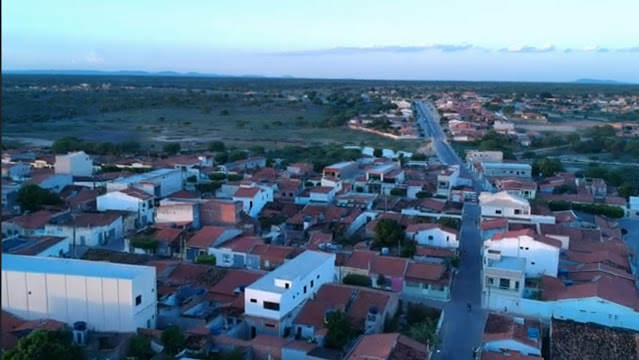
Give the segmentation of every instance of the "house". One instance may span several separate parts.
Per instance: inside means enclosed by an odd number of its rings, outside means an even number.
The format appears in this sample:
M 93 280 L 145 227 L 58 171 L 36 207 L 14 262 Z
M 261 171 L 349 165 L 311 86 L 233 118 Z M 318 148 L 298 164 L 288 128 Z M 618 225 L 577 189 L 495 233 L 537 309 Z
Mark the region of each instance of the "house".
M 485 192 L 480 193 L 479 202 L 481 209 L 481 216 L 484 218 L 502 218 L 525 219 L 530 219 L 531 215 L 531 207 L 528 200 L 512 195 L 505 191 L 494 194 Z
M 124 217 L 122 212 L 116 211 L 98 213 L 91 213 L 69 214 L 58 219 L 54 222 L 45 224 L 44 235 L 69 237 L 73 245 L 78 245 L 92 247 L 104 246 L 111 243 L 115 243 L 122 239 L 124 235 Z
M 524 291 L 526 271 L 526 259 L 522 258 L 502 255 L 498 252 L 489 250 L 483 259 L 482 278 L 481 277 L 482 291 L 482 307 L 491 309 L 508 310 L 508 302 L 502 303 L 502 299 L 506 298 L 519 299 L 523 297 Z
M 453 166 L 453 167 L 441 171 L 437 176 L 437 195 L 446 196 L 444 197 L 449 198 L 451 188 L 457 185 L 457 180 L 460 174 L 460 170 L 458 166 Z
M 537 183 L 530 181 L 526 181 L 521 179 L 506 177 L 507 178 L 494 179 L 494 186 L 498 192 L 505 191 L 514 196 L 520 197 L 526 199 L 534 199 L 536 195 L 537 187 Z
M 628 212 L 629 216 L 635 218 L 639 217 L 639 197 L 635 196 L 631 196 L 629 199 L 629 204 L 628 202 L 629 207 L 629 211 Z
M 288 316 L 295 308 L 314 295 L 323 284 L 334 282 L 336 277 L 335 268 L 335 255 L 307 250 L 296 257 L 245 288 L 244 297 L 245 318 L 250 327 L 251 339 L 259 333 L 267 333 L 272 335 L 283 336 L 286 328 L 292 325 L 292 319 Z
M 425 298 L 447 301 L 450 300 L 450 296 L 452 276 L 452 272 L 443 263 L 434 263 L 416 262 L 410 261 L 407 266 L 404 277 L 404 287 L 401 293 L 410 297 Z
M 55 193 L 59 193 L 61 191 L 67 186 L 73 184 L 73 176 L 70 174 L 64 174 L 54 173 L 53 169 L 32 169 L 30 178 L 27 182 L 27 184 L 35 184 L 39 186 L 44 189 L 49 190 Z
M 282 179 L 277 182 L 279 190 L 276 194 L 276 198 L 280 200 L 294 201 L 297 195 L 299 195 L 303 188 L 303 184 L 301 180 L 297 179 Z
M 299 195 L 295 197 L 295 203 L 304 205 L 312 203 L 324 203 L 328 204 L 333 203 L 337 189 L 333 187 L 320 186 L 307 189 Z
M 408 259 L 388 256 L 377 255 L 370 260 L 369 269 L 369 274 L 373 287 L 388 290 L 395 292 L 402 292 L 404 285 L 404 276 L 406 272 L 408 261 Z
M 123 178 L 116 179 L 107 183 L 107 192 L 123 190 L 130 187 L 134 187 L 158 198 L 163 198 L 182 189 L 183 180 L 182 179 L 182 171 L 178 169 L 160 169 Z
M 185 247 L 186 259 L 193 261 L 199 256 L 204 255 L 213 255 L 213 248 L 220 245 L 229 240 L 241 234 L 241 230 L 233 228 L 216 226 L 204 226 L 190 238 L 187 240 Z
M 311 163 L 300 162 L 289 165 L 286 170 L 289 175 L 294 176 L 305 176 L 313 173 L 314 168 L 312 163 Z
M 20 163 L 2 163 L 2 177 L 11 179 L 15 181 L 21 181 L 30 176 L 31 170 L 31 166 L 26 163 L 18 162 Z
M 483 242 L 490 239 L 496 234 L 508 231 L 508 218 L 497 218 L 495 219 L 481 221 L 479 225 Z
M 192 226 L 195 230 L 200 229 L 201 225 L 202 225 L 200 216 L 201 212 L 200 208 L 202 204 L 197 201 L 177 201 L 170 199 L 163 199 L 155 209 L 154 215 L 155 217 L 154 222 L 157 224 L 174 224 L 177 226 Z
M 17 196 L 18 192 L 21 187 L 21 184 L 15 183 L 11 181 L 6 179 L 2 179 L 2 210 L 19 211 L 20 207 L 17 202 Z
M 414 224 L 407 227 L 406 232 L 406 237 L 417 242 L 420 245 L 450 248 L 459 248 L 458 231 L 443 226 L 439 224 L 421 223 L 419 224 Z
M 364 250 L 356 250 L 350 253 L 343 264 L 338 268 L 340 283 L 347 275 L 360 275 L 364 276 L 369 277 L 370 267 L 370 263 L 372 259 L 378 255 L 378 253 L 374 251 Z
M 468 165 L 472 165 L 476 162 L 487 161 L 495 162 L 499 162 L 503 161 L 503 152 L 499 151 L 480 151 L 472 150 L 467 152 L 466 153 L 466 161 Z
M 17 236 L 7 239 L 3 239 L 2 244 L 2 253 L 33 256 L 46 256 L 61 257 L 69 252 L 70 244 L 69 238 L 48 236 Z
M 201 159 L 197 157 L 188 155 L 179 155 L 175 156 L 171 156 L 165 159 L 157 159 L 152 162 L 152 166 L 158 168 L 171 168 L 176 169 L 181 171 L 183 180 L 184 179 L 185 181 L 188 177 L 195 176 L 196 179 L 200 179 L 201 175 L 201 171 L 202 166 L 206 163 L 206 158 Z
M 369 193 L 390 195 L 391 190 L 396 188 L 405 181 L 405 174 L 398 162 L 385 162 L 373 166 L 372 168 L 366 170 L 365 180 L 364 184 L 359 181 L 354 184 L 357 187 L 363 187 L 365 192 Z
M 14 235 L 33 236 L 41 235 L 44 233 L 45 225 L 49 223 L 56 214 L 45 210 L 40 210 L 33 213 L 27 213 L 2 222 L 2 233 L 9 237 Z M 61 214 L 57 214 L 59 217 Z
M 487 177 L 506 176 L 529 179 L 532 177 L 532 168 L 530 164 L 514 162 L 496 162 L 482 161 L 474 163 L 474 172 L 478 173 L 481 179 L 486 179 Z
M 224 243 L 210 250 L 211 254 L 216 257 L 216 265 L 220 267 L 227 267 L 242 268 L 247 267 L 249 268 L 260 269 L 258 257 L 257 262 L 253 267 L 249 262 L 249 258 L 252 250 L 256 245 L 265 243 L 261 238 L 252 236 L 239 236 Z
M 449 196 L 448 199 L 453 202 L 473 202 L 473 203 L 477 201 L 477 195 L 475 191 L 472 187 L 466 186 L 462 186 L 458 185 L 451 188 L 449 192 Z
M 511 231 L 494 235 L 491 239 L 484 242 L 483 248 L 485 258 L 490 254 L 498 253 L 504 256 L 517 257 L 526 259 L 526 277 L 538 278 L 544 275 L 557 277 L 558 273 L 560 251 L 562 247 L 561 241 L 556 239 L 536 234 L 534 230 L 528 229 L 524 229 L 519 231 Z
M 420 360 L 429 359 L 429 346 L 423 344 L 404 335 L 397 333 L 388 333 L 384 334 L 371 334 L 362 336 L 352 350 L 345 357 L 346 360 Z
M 482 339 L 482 352 L 505 353 L 509 351 L 513 351 L 525 356 L 534 356 L 541 357 L 542 345 L 542 325 L 540 321 L 490 313 L 487 319 Z
M 97 197 L 101 195 L 101 191 L 87 187 L 74 185 L 71 185 L 64 188 L 59 194 L 71 211 L 95 211 L 97 208 Z
M 72 152 L 65 155 L 56 155 L 55 162 L 55 174 L 65 174 L 73 176 L 92 176 L 93 172 L 93 160 L 83 150 L 78 152 Z
M 335 205 L 342 207 L 354 207 L 359 208 L 365 210 L 372 210 L 374 203 L 378 196 L 377 194 L 372 194 L 354 193 L 350 193 L 340 194 L 335 197 Z
M 241 213 L 243 209 L 243 201 L 237 201 L 217 199 L 210 199 L 205 201 L 201 202 L 200 206 L 199 217 L 202 225 L 227 226 L 232 226 L 238 224 L 241 220 Z
M 260 269 L 269 271 L 275 269 L 291 259 L 295 258 L 304 249 L 285 246 L 280 246 L 269 244 L 256 244 L 249 252 L 247 255 L 247 267 L 254 269 Z
M 28 320 L 51 319 L 63 322 L 70 326 L 82 321 L 88 329 L 96 331 L 135 332 L 139 327 L 155 328 L 157 311 L 156 272 L 154 267 L 47 257 L 25 256 L 2 254 L 2 309 Z
M 327 332 L 326 323 L 326 316 L 333 311 L 341 311 L 349 315 L 355 328 L 367 334 L 374 333 L 381 333 L 383 329 L 384 318 L 393 317 L 398 308 L 399 298 L 398 294 L 365 288 L 339 284 L 325 284 L 318 290 L 316 295 L 305 303 L 293 322 L 293 328 L 296 338 L 305 340 L 314 339 L 321 347 L 323 339 Z
M 97 197 L 97 211 L 119 210 L 133 213 L 135 218 L 135 228 L 145 227 L 149 224 L 153 223 L 155 219 L 155 213 L 154 196 L 141 190 L 134 188 L 129 188 L 118 191 L 113 191 Z
M 338 179 L 348 179 L 356 175 L 359 170 L 359 167 L 357 163 L 352 161 L 347 162 L 342 162 L 331 165 L 324 168 L 322 175 L 324 177 L 332 177 Z
M 245 187 L 241 186 L 233 195 L 233 201 L 237 201 L 241 202 L 243 207 L 243 211 L 251 217 L 256 218 L 269 200 L 268 194 L 265 190 L 260 187 Z
M 170 256 L 179 255 L 184 244 L 186 240 L 186 233 L 184 229 L 169 227 L 164 227 L 155 232 L 152 237 L 158 242 L 158 246 L 154 254 L 165 256 Z
M 242 160 L 237 161 L 224 164 L 217 167 L 222 171 L 227 174 L 232 171 L 243 171 L 257 169 L 266 167 L 266 158 L 261 156 L 253 157 Z

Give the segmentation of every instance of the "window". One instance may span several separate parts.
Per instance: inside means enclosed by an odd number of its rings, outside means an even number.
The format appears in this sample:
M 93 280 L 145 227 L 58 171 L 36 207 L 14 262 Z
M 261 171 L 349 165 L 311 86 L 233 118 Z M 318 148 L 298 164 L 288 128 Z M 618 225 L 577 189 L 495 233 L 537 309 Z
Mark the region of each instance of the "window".
M 251 298 L 250 301 L 252 303 L 257 303 L 257 299 L 255 299 Z
M 494 285 L 494 278 L 488 277 L 487 280 L 488 284 L 493 285 Z
M 304 294 L 308 293 L 307 292 L 307 286 L 304 286 L 303 291 Z
M 519 281 L 515 281 L 515 289 L 518 290 L 519 288 Z
M 514 212 L 515 215 L 521 215 L 522 211 L 519 209 L 515 209 Z
M 525 247 L 525 250 L 529 250 L 529 247 Z
M 535 262 L 531 262 L 531 265 L 535 265 Z
M 288 289 L 290 288 L 290 284 L 289 283 L 285 283 L 285 288 Z
M 142 299 L 141 295 L 138 295 L 135 300 L 136 304 L 136 306 L 140 305 L 142 301 Z
M 319 273 L 316 278 L 319 279 L 320 277 Z
M 279 311 L 280 309 L 280 305 L 281 304 L 272 302 L 266 301 L 264 301 L 263 305 L 264 309 L 272 310 L 275 311 Z
M 311 280 L 310 285 L 311 288 L 315 287 L 314 286 L 314 280 Z
M 265 323 L 265 326 L 271 328 L 275 328 L 275 325 L 270 323 Z
M 433 236 L 431 235 L 429 235 L 428 238 L 429 241 L 432 241 L 433 240 Z
M 505 279 L 501 278 L 499 283 L 499 287 L 502 288 L 506 289 L 510 288 L 510 281 L 509 279 Z
M 500 210 L 495 210 L 495 214 L 502 214 L 502 211 Z

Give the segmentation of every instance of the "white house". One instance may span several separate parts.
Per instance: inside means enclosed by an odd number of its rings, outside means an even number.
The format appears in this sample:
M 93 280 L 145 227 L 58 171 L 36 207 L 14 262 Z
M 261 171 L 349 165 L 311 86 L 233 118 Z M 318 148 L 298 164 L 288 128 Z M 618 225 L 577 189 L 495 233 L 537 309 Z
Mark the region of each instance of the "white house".
M 406 230 L 406 237 L 415 241 L 420 245 L 450 248 L 459 248 L 458 232 L 456 230 L 445 227 L 439 224 L 421 223 L 423 224 L 413 224 L 408 226 Z
M 279 336 L 283 335 L 286 328 L 291 326 L 293 316 L 288 316 L 292 311 L 306 300 L 313 297 L 322 285 L 336 281 L 335 254 L 307 250 L 293 259 L 285 263 L 252 284 L 246 287 L 244 295 L 245 318 L 251 327 L 252 338 L 258 333 L 268 333 Z
M 348 162 L 342 162 L 331 165 L 324 168 L 322 173 L 323 177 L 332 177 L 338 179 L 346 179 L 352 177 L 356 175 L 359 169 L 358 163 L 351 161 Z
M 631 196 L 629 199 L 629 209 L 628 213 L 630 217 L 639 217 L 639 197 Z
M 91 176 L 93 173 L 93 162 L 89 155 L 81 151 L 77 152 L 72 152 L 65 155 L 56 155 L 55 164 L 55 174 L 68 174 L 74 176 Z
M 45 224 L 44 235 L 69 237 L 72 244 L 92 247 L 103 246 L 123 238 L 123 232 L 124 226 L 122 213 L 115 211 L 108 211 L 110 212 L 71 214 L 65 218 L 50 224 Z
M 117 179 L 107 183 L 107 192 L 123 190 L 130 187 L 135 187 L 159 198 L 162 198 L 181 190 L 183 182 L 182 175 L 182 171 L 178 169 L 160 169 L 140 174 L 124 178 Z
M 313 203 L 321 202 L 322 203 L 331 203 L 334 201 L 337 190 L 335 187 L 321 186 L 319 187 L 315 187 L 310 190 L 310 202 Z
M 457 185 L 457 180 L 459 176 L 460 172 L 459 166 L 452 166 L 448 169 L 444 170 L 438 174 L 437 179 L 437 195 L 442 195 L 448 198 L 452 187 Z
M 174 223 L 179 224 L 191 223 L 195 229 L 199 229 L 201 225 L 200 216 L 200 212 L 201 204 L 196 201 L 177 201 L 168 199 L 160 200 L 160 205 L 156 208 L 155 219 L 155 223 L 159 224 L 164 223 Z
M 488 315 L 482 341 L 482 351 L 506 354 L 504 358 L 508 359 L 508 351 L 515 351 L 524 356 L 532 356 L 541 357 L 542 345 L 542 325 L 540 321 L 536 319 L 526 319 L 491 313 Z M 517 359 L 525 359 L 522 357 L 514 357 Z
M 499 162 L 503 161 L 503 152 L 499 151 L 483 151 L 471 150 L 466 153 L 466 160 L 469 165 L 471 165 L 475 162 L 480 161 L 488 161 Z
M 525 229 L 524 230 L 495 234 L 491 239 L 484 242 L 484 256 L 487 257 L 490 251 L 493 253 L 498 252 L 504 256 L 518 257 L 526 259 L 526 277 L 538 278 L 544 275 L 557 277 L 559 264 L 559 257 L 562 244 L 559 240 L 536 234 L 533 229 Z
M 251 217 L 256 218 L 268 201 L 269 197 L 267 191 L 260 187 L 247 187 L 241 186 L 233 195 L 233 200 L 242 202 L 243 206 L 243 211 Z
M 524 294 L 526 266 L 526 259 L 517 257 L 507 256 L 502 256 L 500 252 L 496 250 L 488 250 L 484 256 L 482 266 L 481 285 L 482 283 L 482 307 L 487 308 L 489 304 L 496 304 L 502 299 L 513 299 L 516 301 L 522 298 Z M 496 310 L 507 310 L 507 305 L 500 308 L 490 308 Z
M 2 254 L 2 309 L 29 320 L 48 318 L 67 323 L 70 326 L 79 321 L 86 322 L 89 329 L 97 331 L 134 332 L 140 327 L 147 328 L 155 328 L 157 307 L 156 280 L 156 271 L 153 267 L 48 257 L 39 257 Z
M 491 218 L 502 218 L 525 219 L 530 219 L 531 215 L 531 207 L 528 200 L 512 195 L 505 191 L 493 194 L 485 192 L 481 193 L 479 197 L 479 202 L 481 209 L 481 216 Z
M 154 196 L 143 191 L 133 188 L 130 188 L 119 191 L 110 192 L 97 197 L 97 211 L 119 210 L 131 212 L 136 214 L 136 228 L 140 227 L 144 227 L 154 222 L 155 215 Z

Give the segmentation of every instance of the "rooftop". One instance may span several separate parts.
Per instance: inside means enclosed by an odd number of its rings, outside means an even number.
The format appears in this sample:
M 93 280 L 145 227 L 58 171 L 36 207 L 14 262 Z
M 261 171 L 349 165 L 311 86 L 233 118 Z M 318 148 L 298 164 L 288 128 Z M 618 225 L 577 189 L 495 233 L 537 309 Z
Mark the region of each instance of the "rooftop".
M 275 286 L 275 279 L 290 280 L 294 280 L 303 278 L 322 265 L 327 262 L 335 263 L 335 255 L 327 253 L 312 251 L 307 250 L 296 257 L 280 266 L 268 274 L 247 287 L 251 289 L 279 293 L 285 293 L 288 289 Z
M 141 275 L 146 272 L 152 272 L 155 276 L 155 271 L 154 267 L 110 263 L 60 258 L 48 257 L 25 256 L 8 254 L 2 254 L 2 271 L 9 271 L 53 274 L 111 278 L 124 279 L 133 279 Z
M 323 169 L 326 170 L 340 170 L 345 167 L 349 166 L 357 163 L 350 161 L 348 162 L 342 162 L 330 165 Z
M 164 169 L 159 169 L 151 171 L 146 173 L 138 174 L 121 179 L 117 179 L 112 182 L 116 183 L 129 184 L 152 180 L 155 178 L 177 172 L 180 172 L 180 170 L 174 169 L 170 169 L 162 168 Z
M 408 360 L 427 359 L 429 351 L 427 346 L 398 333 L 389 333 L 385 334 L 373 334 L 363 336 L 346 360 L 370 360 L 374 359 L 379 360 L 385 359 L 390 360 Z
M 594 359 L 637 359 L 638 354 L 637 345 L 637 334 L 629 331 L 592 324 L 588 324 L 552 319 L 551 326 L 551 352 L 553 360 Z
M 506 256 L 502 256 L 500 260 L 489 260 L 487 267 L 521 272 L 525 271 L 526 262 L 525 258 Z
M 21 236 L 17 237 L 2 240 L 2 253 L 10 253 L 18 255 L 36 255 L 45 250 L 64 240 L 64 237 L 45 236 L 41 237 L 26 237 Z

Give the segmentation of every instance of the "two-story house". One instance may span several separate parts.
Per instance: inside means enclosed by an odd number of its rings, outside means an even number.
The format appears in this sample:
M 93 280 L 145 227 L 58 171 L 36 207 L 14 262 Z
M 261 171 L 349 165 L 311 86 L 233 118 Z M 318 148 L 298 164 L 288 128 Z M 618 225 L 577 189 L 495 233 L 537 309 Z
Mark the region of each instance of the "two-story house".
M 72 245 L 78 245 L 92 247 L 104 246 L 112 243 L 116 243 L 122 239 L 124 235 L 124 212 L 118 211 L 106 211 L 108 212 L 92 213 L 68 214 L 67 216 L 58 218 L 45 226 L 44 235 L 70 237 Z
M 233 200 L 242 202 L 243 207 L 243 211 L 251 217 L 256 218 L 266 204 L 269 200 L 267 191 L 260 187 L 247 187 L 241 186 L 233 195 Z
M 244 290 L 244 297 L 245 319 L 250 327 L 251 339 L 259 333 L 281 336 L 285 335 L 285 329 L 291 327 L 293 319 L 289 315 L 297 307 L 308 299 L 312 298 L 323 284 L 330 283 L 336 281 L 335 262 L 335 254 L 312 251 L 306 251 L 248 286 Z
M 97 211 L 118 210 L 132 212 L 134 215 L 136 228 L 144 227 L 154 222 L 155 216 L 154 196 L 135 188 L 129 188 L 118 191 L 113 191 L 97 197 Z
M 512 195 L 505 191 L 493 194 L 485 192 L 481 193 L 479 197 L 479 202 L 481 209 L 481 216 L 484 218 L 507 218 L 528 220 L 531 216 L 531 207 L 528 200 Z
M 365 175 L 366 182 L 364 188 L 366 192 L 370 193 L 390 195 L 390 192 L 405 181 L 405 174 L 399 163 L 393 162 L 386 162 L 374 166 L 366 171 L 366 177 Z M 354 186 L 358 186 L 357 182 Z

